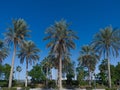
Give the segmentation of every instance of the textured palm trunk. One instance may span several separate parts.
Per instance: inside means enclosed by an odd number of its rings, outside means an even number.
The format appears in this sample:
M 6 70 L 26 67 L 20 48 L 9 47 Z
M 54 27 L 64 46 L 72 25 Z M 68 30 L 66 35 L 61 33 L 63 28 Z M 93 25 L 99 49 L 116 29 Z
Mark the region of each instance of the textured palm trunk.
M 46 79 L 46 85 L 48 89 L 48 68 L 47 66 L 47 70 Z
M 50 70 L 50 80 L 52 80 L 52 67 Z
M 91 88 L 91 73 L 90 69 L 88 69 L 89 75 L 89 85 Z
M 59 86 L 59 67 L 57 67 L 57 71 L 58 69 L 57 73 L 56 84 L 56 86 L 60 87 Z
M 59 61 L 59 90 L 62 90 L 62 61 L 61 56 L 60 54 Z
M 28 79 L 28 60 L 26 60 L 26 78 L 25 83 L 25 87 L 27 87 Z
M 109 54 L 108 50 L 106 56 L 107 57 L 108 65 L 108 78 L 109 88 L 111 88 L 111 76 L 110 65 Z
M 11 69 L 9 79 L 9 83 L 8 87 L 11 88 L 12 84 L 13 72 L 14 66 L 14 62 L 16 54 L 16 43 L 14 43 L 14 48 L 12 60 Z

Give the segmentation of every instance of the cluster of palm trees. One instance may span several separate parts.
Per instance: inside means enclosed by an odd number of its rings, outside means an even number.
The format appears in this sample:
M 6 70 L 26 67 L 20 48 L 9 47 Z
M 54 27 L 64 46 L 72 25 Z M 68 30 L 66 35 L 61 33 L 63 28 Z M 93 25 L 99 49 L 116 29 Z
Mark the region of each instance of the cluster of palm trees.
M 100 57 L 104 57 L 108 62 L 108 74 L 109 86 L 111 89 L 111 84 L 110 65 L 110 55 L 117 56 L 118 56 L 120 47 L 120 30 L 116 29 L 114 29 L 110 26 L 107 27 L 99 31 L 100 32 L 95 35 L 93 40 L 90 45 L 87 45 L 83 46 L 80 52 L 80 55 L 78 59 L 80 63 L 80 65 L 87 67 L 89 72 L 89 80 L 90 82 L 91 73 L 94 72 L 96 64 L 100 59 Z M 5 45 L 6 43 L 9 47 L 12 43 L 13 47 L 13 55 L 12 59 L 11 70 L 9 80 L 9 87 L 13 86 L 12 85 L 12 78 L 13 74 L 14 62 L 16 55 L 20 59 L 20 63 L 23 63 L 25 59 L 26 63 L 26 80 L 25 85 L 27 88 L 28 70 L 28 64 L 36 63 L 36 61 L 38 61 L 40 57 L 39 53 L 40 51 L 36 46 L 34 42 L 29 40 L 28 39 L 30 35 L 29 34 L 30 31 L 26 22 L 22 19 L 17 19 L 12 21 L 12 26 L 8 28 L 4 35 L 5 35 Z M 50 50 L 50 54 L 53 58 L 56 61 L 53 61 L 59 64 L 59 66 L 57 66 L 58 72 L 58 80 L 59 80 L 58 84 L 59 90 L 62 90 L 62 69 L 63 65 L 65 67 L 63 60 L 64 60 L 71 55 L 70 52 L 71 49 L 75 49 L 75 45 L 74 40 L 78 39 L 75 32 L 70 29 L 69 28 L 70 24 L 69 24 L 64 20 L 57 22 L 54 23 L 54 25 L 50 26 L 46 31 L 47 36 L 43 39 L 48 41 L 47 48 L 51 49 Z M 3 44 L 4 44 L 1 40 L 0 43 L 0 61 L 3 61 L 8 55 L 8 53 L 6 49 Z M 51 68 L 52 66 L 49 64 L 45 62 L 43 62 L 46 68 L 47 67 Z M 48 59 L 46 57 L 46 59 L 45 61 Z M 88 83 L 91 84 L 91 82 Z
M 9 47 L 12 43 L 13 47 L 13 54 L 11 68 L 9 79 L 9 86 L 7 87 L 11 87 L 12 85 L 13 72 L 14 66 L 15 57 L 18 56 L 19 59 L 20 57 L 20 62 L 23 63 L 25 59 L 26 61 L 26 81 L 25 85 L 27 88 L 27 84 L 28 70 L 28 63 L 32 64 L 32 62 L 36 62 L 34 61 L 39 60 L 39 52 L 40 50 L 38 49 L 33 41 L 27 41 L 26 38 L 30 36 L 30 35 L 27 33 L 31 31 L 29 29 L 28 31 L 28 26 L 26 22 L 22 19 L 16 19 L 14 20 L 13 21 L 11 27 L 10 27 L 6 30 L 8 31 L 4 33 L 5 37 L 5 45 L 6 43 Z M 0 54 L 1 55 L 4 54 L 4 57 L 3 56 L 1 60 L 4 59 L 5 56 L 9 55 L 5 53 L 5 55 L 2 50 L 2 54 Z
M 95 67 L 96 64 L 99 59 L 100 61 L 100 58 L 102 58 L 106 59 L 108 64 L 107 63 L 108 67 L 108 84 L 111 89 L 111 79 L 110 64 L 110 58 L 112 55 L 117 57 L 119 55 L 120 45 L 120 30 L 115 28 L 115 29 L 110 26 L 109 26 L 105 28 L 100 30 L 100 32 L 99 32 L 94 36 L 93 40 L 89 46 L 83 46 L 81 51 L 80 54 L 79 60 L 81 61 L 81 65 L 82 64 L 88 68 L 89 74 L 89 80 L 90 78 L 90 72 L 93 71 L 94 71 Z

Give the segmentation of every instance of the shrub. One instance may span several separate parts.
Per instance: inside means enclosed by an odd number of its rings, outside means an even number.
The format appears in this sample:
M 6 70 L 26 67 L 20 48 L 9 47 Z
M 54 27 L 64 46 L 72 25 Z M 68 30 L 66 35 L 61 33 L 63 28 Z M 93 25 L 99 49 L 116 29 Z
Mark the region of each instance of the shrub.
M 5 80 L 0 80 L 0 87 L 7 87 L 8 86 L 8 82 Z
M 117 88 L 107 88 L 104 90 L 117 90 Z
M 48 88 L 57 88 L 55 81 L 52 80 L 48 82 Z

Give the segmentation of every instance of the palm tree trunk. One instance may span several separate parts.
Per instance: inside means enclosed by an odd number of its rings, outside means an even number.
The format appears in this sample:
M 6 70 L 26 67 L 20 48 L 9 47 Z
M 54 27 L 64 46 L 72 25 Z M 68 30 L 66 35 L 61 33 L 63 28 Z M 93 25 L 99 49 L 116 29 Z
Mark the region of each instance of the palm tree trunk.
M 48 68 L 47 66 L 47 70 L 46 74 L 47 72 L 46 77 L 46 85 L 48 89 Z
M 89 75 L 89 85 L 91 88 L 91 73 L 90 69 L 88 69 Z
M 58 66 L 58 73 L 57 77 L 58 75 L 57 80 L 57 84 L 59 88 L 59 76 L 60 70 Z
M 50 80 L 52 80 L 52 67 L 50 70 Z
M 18 80 L 20 83 L 20 73 L 19 71 Z
M 9 83 L 8 87 L 11 88 L 12 84 L 13 72 L 14 66 L 14 62 L 16 54 L 16 43 L 14 41 L 14 48 L 12 60 L 11 69 L 9 79 Z
M 61 56 L 60 54 L 59 61 L 59 90 L 62 90 L 62 61 Z
M 25 87 L 27 87 L 28 77 L 28 60 L 26 60 L 26 76 Z
M 110 66 L 109 53 L 107 49 L 106 58 L 107 56 L 108 66 L 108 78 L 109 88 L 111 88 L 111 77 Z

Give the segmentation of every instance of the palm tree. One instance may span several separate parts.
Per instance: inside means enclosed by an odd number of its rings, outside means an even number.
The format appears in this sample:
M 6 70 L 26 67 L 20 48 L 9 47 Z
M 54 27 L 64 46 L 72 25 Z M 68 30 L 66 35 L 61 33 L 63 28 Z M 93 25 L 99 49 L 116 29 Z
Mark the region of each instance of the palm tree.
M 109 88 L 111 88 L 111 81 L 110 66 L 110 57 L 108 57 L 112 54 L 114 56 L 118 56 L 119 52 L 118 52 L 120 48 L 120 31 L 118 29 L 114 29 L 110 26 L 109 26 L 105 28 L 100 30 L 100 32 L 96 34 L 94 38 L 92 43 L 94 47 L 100 54 L 100 55 L 104 55 L 105 57 L 105 59 L 109 60 L 107 61 L 108 63 L 108 74 Z
M 80 57 L 78 59 L 81 65 L 88 68 L 89 78 L 89 84 L 91 87 L 91 72 L 94 71 L 96 64 L 99 59 L 99 57 L 95 52 L 95 51 L 92 46 L 88 45 L 84 46 L 83 46 L 80 52 Z
M 24 41 L 23 45 L 19 51 L 18 54 L 18 58 L 20 58 L 20 63 L 21 63 L 25 62 L 23 61 L 26 60 L 26 78 L 25 87 L 27 87 L 28 73 L 28 63 L 32 64 L 32 61 L 34 63 L 39 60 L 39 54 L 38 54 L 40 51 L 36 46 L 34 43 L 35 42 L 29 41 Z
M 46 86 L 48 86 L 48 78 L 49 72 L 52 73 L 50 72 L 52 68 L 52 65 L 50 57 L 48 56 L 49 57 L 45 57 L 42 61 L 41 63 L 42 67 L 43 70 L 46 75 Z
M 4 44 L 2 40 L 0 40 L 0 64 L 8 55 L 8 51 Z
M 17 20 L 13 20 L 12 24 L 14 24 L 6 30 L 8 30 L 5 34 L 5 41 L 8 45 L 12 43 L 13 43 L 13 45 L 14 49 L 12 50 L 14 50 L 13 53 L 12 61 L 10 74 L 9 81 L 9 86 L 7 87 L 11 87 L 12 85 L 13 70 L 14 66 L 14 61 L 15 59 L 17 46 L 20 45 L 25 38 L 26 37 L 30 36 L 28 35 L 28 31 L 29 33 L 28 27 L 26 23 L 23 19 L 15 19 Z
M 17 66 L 16 69 L 17 72 L 19 72 L 18 77 L 18 82 L 20 80 L 19 75 L 20 77 L 20 73 L 22 70 L 23 69 L 19 66 Z
M 62 90 L 62 60 L 67 53 L 68 53 L 71 48 L 73 49 L 75 48 L 75 44 L 74 44 L 73 40 L 78 38 L 73 31 L 68 29 L 69 25 L 65 22 L 67 21 L 62 20 L 58 22 L 54 22 L 56 23 L 54 25 L 49 27 L 46 31 L 46 33 L 49 35 L 45 37 L 44 40 L 49 40 L 48 45 L 47 43 L 47 48 L 50 48 L 52 53 L 53 53 L 56 58 L 58 58 L 59 62 L 59 67 L 58 72 L 59 70 L 59 77 L 58 75 L 59 79 L 59 89 Z

